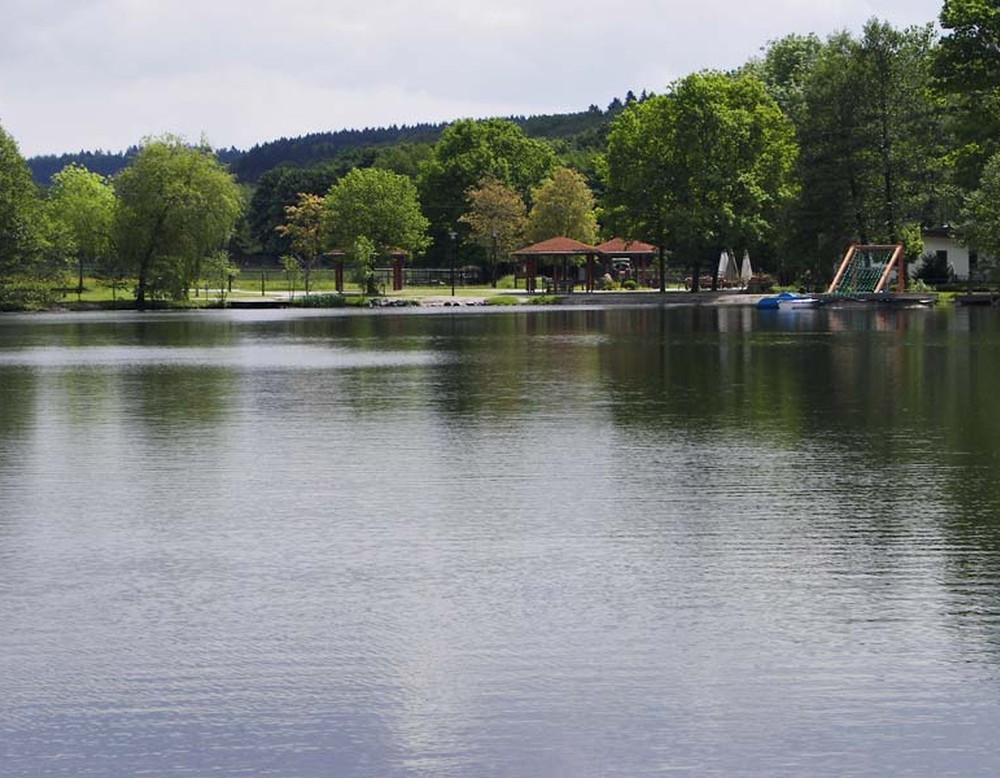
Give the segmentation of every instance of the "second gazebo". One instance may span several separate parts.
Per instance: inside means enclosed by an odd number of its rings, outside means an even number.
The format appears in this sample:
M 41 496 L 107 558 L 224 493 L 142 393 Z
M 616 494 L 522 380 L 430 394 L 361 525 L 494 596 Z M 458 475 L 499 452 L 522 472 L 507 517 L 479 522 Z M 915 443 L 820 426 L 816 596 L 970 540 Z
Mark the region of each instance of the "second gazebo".
M 657 253 L 656 246 L 640 241 L 627 241 L 616 237 L 596 247 L 599 252 L 613 263 L 617 259 L 628 259 L 634 269 L 634 275 L 640 286 L 645 287 L 649 282 L 647 275 L 650 266 Z
M 554 237 L 521 249 L 515 252 L 515 256 L 521 257 L 524 261 L 525 267 L 524 271 L 527 292 L 535 292 L 539 258 L 548 258 L 553 261 L 553 287 L 555 291 L 571 291 L 575 281 L 569 277 L 568 258 L 581 256 L 586 257 L 585 289 L 589 292 L 594 291 L 594 261 L 596 256 L 601 253 L 598 248 L 567 237 Z

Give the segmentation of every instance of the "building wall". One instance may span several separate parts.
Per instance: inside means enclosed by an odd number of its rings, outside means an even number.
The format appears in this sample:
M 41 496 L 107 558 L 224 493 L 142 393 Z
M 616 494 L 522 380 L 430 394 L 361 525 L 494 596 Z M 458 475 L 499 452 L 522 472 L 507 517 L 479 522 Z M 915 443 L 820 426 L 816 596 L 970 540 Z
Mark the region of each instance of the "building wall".
M 958 242 L 954 237 L 937 235 L 930 235 L 924 234 L 924 255 L 935 255 L 942 251 L 946 253 L 948 263 L 957 278 L 964 280 L 969 278 L 970 264 L 970 250 Z M 917 267 L 910 269 L 915 272 Z

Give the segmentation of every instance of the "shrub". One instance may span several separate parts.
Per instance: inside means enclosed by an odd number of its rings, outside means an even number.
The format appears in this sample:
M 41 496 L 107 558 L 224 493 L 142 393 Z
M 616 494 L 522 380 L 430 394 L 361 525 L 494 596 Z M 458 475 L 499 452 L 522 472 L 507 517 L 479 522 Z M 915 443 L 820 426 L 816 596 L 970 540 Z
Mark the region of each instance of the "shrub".
M 927 254 L 922 258 L 920 266 L 911 274 L 911 280 L 919 280 L 931 285 L 939 285 L 946 284 L 955 278 L 953 271 L 948 263 L 946 254 Z
M 356 296 L 348 297 L 342 294 L 319 294 L 300 297 L 290 301 L 290 305 L 294 307 L 316 308 L 364 307 L 368 305 L 368 298 L 361 296 Z
M 24 279 L 14 279 L 8 284 L 0 286 L 0 310 L 7 311 L 40 310 L 53 306 L 58 296 L 46 282 L 35 279 L 22 278 Z
M 484 305 L 497 306 L 502 306 L 517 305 L 521 302 L 518 298 L 512 295 L 496 295 L 485 298 Z
M 598 279 L 597 284 L 598 289 L 605 291 L 611 291 L 617 289 L 617 284 L 610 274 L 606 273 Z

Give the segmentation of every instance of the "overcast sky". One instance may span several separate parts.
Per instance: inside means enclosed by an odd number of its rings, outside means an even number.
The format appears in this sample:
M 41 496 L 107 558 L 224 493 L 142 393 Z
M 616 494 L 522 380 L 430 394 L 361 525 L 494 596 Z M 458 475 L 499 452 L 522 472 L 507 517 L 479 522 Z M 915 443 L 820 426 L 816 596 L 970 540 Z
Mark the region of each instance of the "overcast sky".
M 172 131 L 196 142 L 203 134 L 213 146 L 247 148 L 260 142 L 319 131 L 486 117 L 579 111 L 594 103 L 602 107 L 628 90 L 660 92 L 671 80 L 704 68 L 730 69 L 757 55 L 766 42 L 791 33 L 857 31 L 874 16 L 900 27 L 936 21 L 942 0 L 495 0 L 86 0 L 0 0 L 0 125 L 13 136 L 25 156 L 83 150 L 121 150 L 147 136 Z

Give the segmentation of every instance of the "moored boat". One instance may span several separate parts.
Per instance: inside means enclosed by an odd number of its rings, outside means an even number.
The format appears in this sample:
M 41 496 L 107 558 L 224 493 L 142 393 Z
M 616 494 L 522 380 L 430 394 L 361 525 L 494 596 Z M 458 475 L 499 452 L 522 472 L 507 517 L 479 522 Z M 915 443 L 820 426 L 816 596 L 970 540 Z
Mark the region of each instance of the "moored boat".
M 811 295 L 805 295 L 786 291 L 778 294 L 761 298 L 757 304 L 757 309 L 789 309 L 814 308 L 823 304 L 824 299 Z

